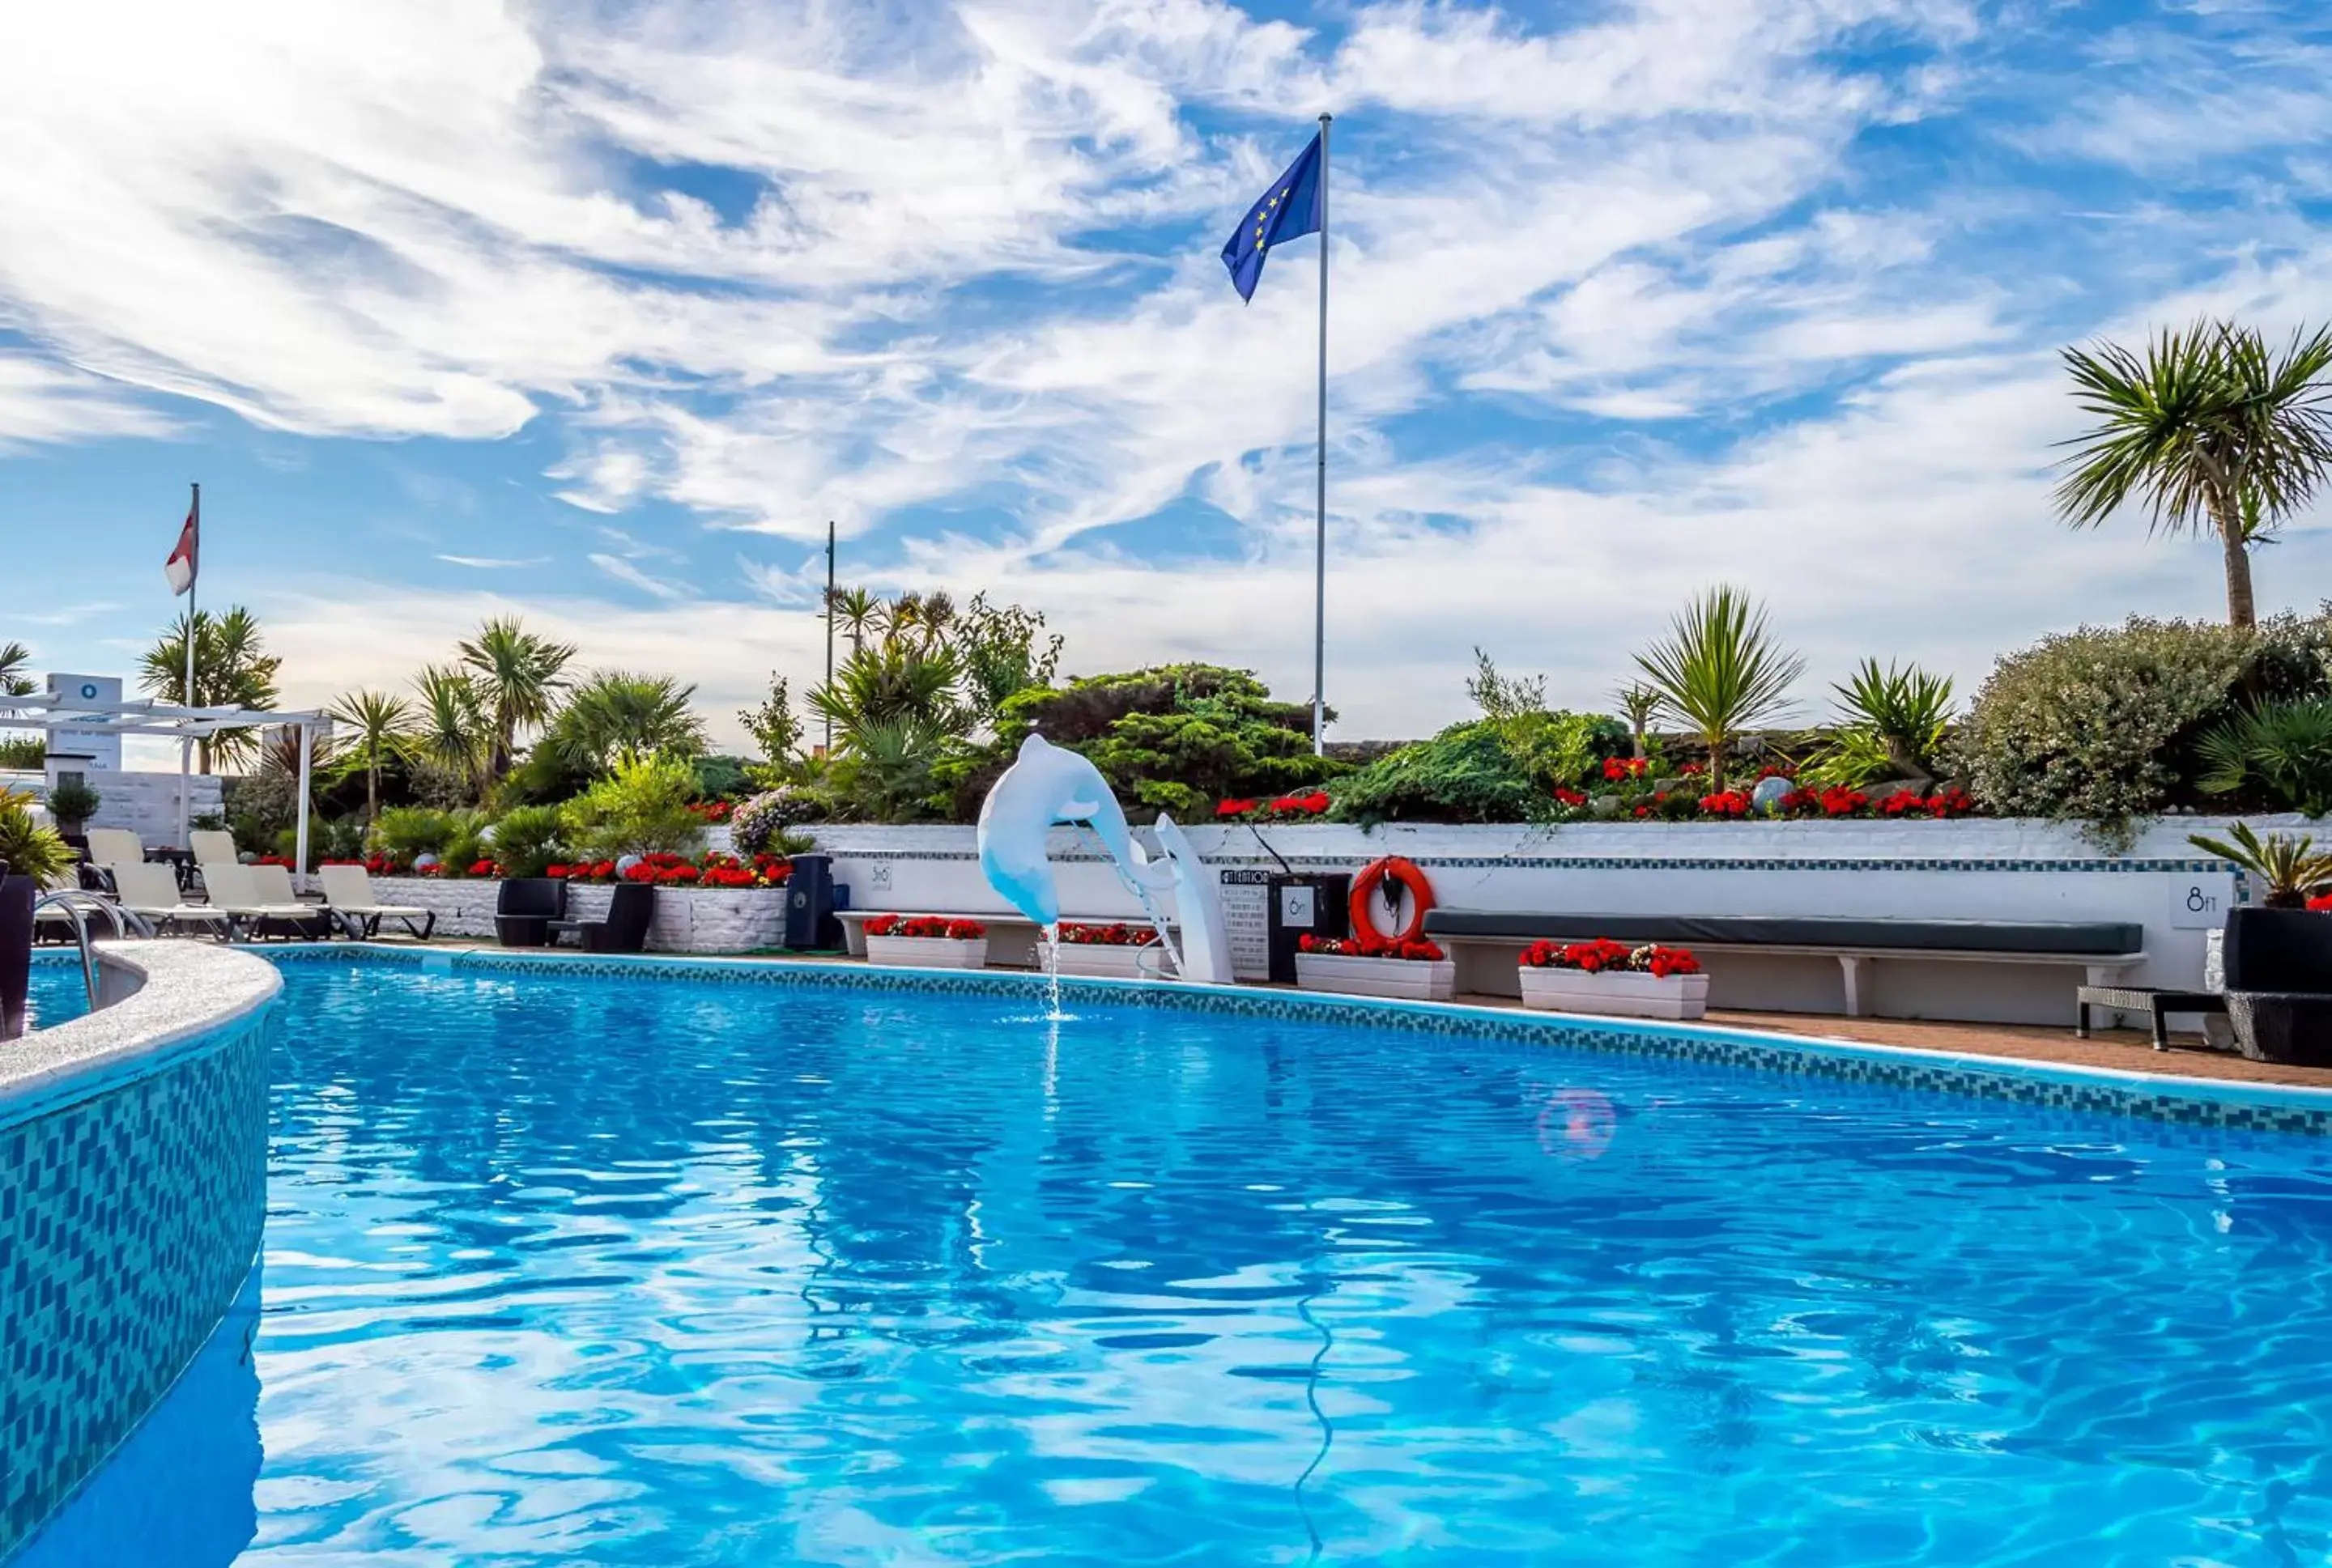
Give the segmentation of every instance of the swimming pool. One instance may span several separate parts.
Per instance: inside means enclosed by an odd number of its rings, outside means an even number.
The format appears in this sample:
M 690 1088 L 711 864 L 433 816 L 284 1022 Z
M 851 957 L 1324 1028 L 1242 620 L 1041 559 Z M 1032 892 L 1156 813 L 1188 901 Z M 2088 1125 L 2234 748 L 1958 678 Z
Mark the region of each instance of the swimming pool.
M 1081 1001 L 1055 1026 L 1025 997 L 292 963 L 274 1060 L 274 1134 L 254 1388 L 230 1377 L 203 1397 L 256 1411 L 248 1563 L 2281 1563 L 2321 1555 L 2332 1522 L 2321 1467 L 2332 1422 L 2332 1142 L 2068 1113 L 2001 1100 L 1313 1019 L 1246 1019 Z M 167 1568 L 231 1560 L 212 1536 Z M 59 1568 L 61 1530 L 22 1561 Z

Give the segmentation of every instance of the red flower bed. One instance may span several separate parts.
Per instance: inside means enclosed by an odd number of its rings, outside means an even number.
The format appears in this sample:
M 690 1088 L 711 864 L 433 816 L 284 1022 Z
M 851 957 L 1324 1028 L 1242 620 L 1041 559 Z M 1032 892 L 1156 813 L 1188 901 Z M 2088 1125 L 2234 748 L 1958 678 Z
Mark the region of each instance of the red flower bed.
M 865 935 L 876 937 L 891 936 L 922 939 L 976 940 L 987 936 L 986 927 L 979 921 L 939 916 L 904 917 L 895 914 L 881 914 L 869 917 L 864 924 Z
M 1735 789 L 1700 797 L 1698 804 L 1703 814 L 1713 817 L 1735 819 L 1747 817 L 1752 808 L 1752 796 Z
M 1643 777 L 1649 772 L 1649 760 L 1646 758 L 1607 758 L 1602 765 L 1602 776 L 1608 782 L 1619 783 Z
M 1423 939 L 1401 942 L 1381 936 L 1338 938 L 1321 937 L 1308 933 L 1299 938 L 1299 951 L 1312 955 L 1392 959 L 1419 962 L 1440 962 L 1448 955 L 1438 945 Z
M 1554 792 L 1555 799 L 1563 805 L 1575 809 L 1589 805 L 1589 797 L 1581 792 L 1559 786 Z
M 1059 927 L 1058 940 L 1061 944 L 1123 946 L 1145 946 L 1159 944 L 1160 936 L 1154 927 L 1121 922 L 1104 924 L 1065 922 Z
M 1230 798 L 1219 802 L 1215 814 L 1219 820 L 1242 817 L 1257 811 L 1262 803 L 1255 799 Z
M 733 814 L 734 805 L 732 802 L 723 800 L 691 803 L 684 809 L 708 824 L 721 824 L 728 822 Z
M 693 861 L 666 852 L 645 856 L 626 871 L 618 872 L 616 860 L 552 864 L 546 869 L 546 876 L 577 883 L 609 883 L 620 880 L 671 887 L 698 886 L 730 890 L 784 887 L 790 875 L 790 863 L 786 858 L 760 853 L 748 860 L 715 851 Z
M 1247 798 L 1227 798 L 1218 803 L 1214 814 L 1219 821 L 1261 819 L 1300 820 L 1321 817 L 1331 808 L 1331 797 L 1324 791 L 1314 790 L 1308 793 L 1285 795 L 1267 802 Z
M 1543 940 L 1533 944 L 1518 956 L 1521 966 L 1574 969 L 1591 974 L 1605 971 L 1647 973 L 1658 978 L 1701 972 L 1696 956 L 1687 950 L 1649 945 L 1634 947 L 1609 938 L 1564 945 Z
M 2308 910 L 2323 912 L 2332 912 L 2332 893 L 2308 899 L 2306 907 Z

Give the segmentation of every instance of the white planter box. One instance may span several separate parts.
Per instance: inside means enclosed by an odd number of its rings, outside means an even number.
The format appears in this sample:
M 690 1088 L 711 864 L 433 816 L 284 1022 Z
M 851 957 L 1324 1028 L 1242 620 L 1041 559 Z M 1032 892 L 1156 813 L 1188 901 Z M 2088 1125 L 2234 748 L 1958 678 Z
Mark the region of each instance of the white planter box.
M 1456 964 L 1447 959 L 1436 962 L 1298 953 L 1295 961 L 1298 985 L 1301 989 L 1365 996 L 1448 1002 L 1455 995 Z
M 931 968 L 979 969 L 986 966 L 989 943 L 985 936 L 970 939 L 869 936 L 866 939 L 867 959 L 873 965 Z
M 1676 1020 L 1699 1019 L 1706 1012 L 1709 977 L 1702 974 L 1658 976 L 1639 972 L 1589 972 L 1577 969 L 1522 966 L 1519 971 L 1523 1001 L 1526 1008 L 1573 1012 Z
M 1171 963 L 1161 946 L 1154 943 L 1142 946 L 1064 942 L 1056 950 L 1056 973 L 1065 975 L 1142 979 L 1172 979 Z

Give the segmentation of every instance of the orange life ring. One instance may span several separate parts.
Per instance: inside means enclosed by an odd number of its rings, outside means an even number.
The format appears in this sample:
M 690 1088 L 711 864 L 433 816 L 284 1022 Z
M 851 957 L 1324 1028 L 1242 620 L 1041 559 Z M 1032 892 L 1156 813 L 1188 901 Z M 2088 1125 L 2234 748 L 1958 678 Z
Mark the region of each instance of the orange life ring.
M 1397 943 L 1415 942 L 1421 936 L 1425 917 L 1434 902 L 1429 883 L 1419 867 L 1401 856 L 1388 856 L 1366 867 L 1354 879 L 1351 889 L 1349 910 L 1355 936 L 1385 936 L 1378 929 L 1369 907 L 1388 876 L 1411 893 L 1412 913 L 1400 930 L 1385 938 Z

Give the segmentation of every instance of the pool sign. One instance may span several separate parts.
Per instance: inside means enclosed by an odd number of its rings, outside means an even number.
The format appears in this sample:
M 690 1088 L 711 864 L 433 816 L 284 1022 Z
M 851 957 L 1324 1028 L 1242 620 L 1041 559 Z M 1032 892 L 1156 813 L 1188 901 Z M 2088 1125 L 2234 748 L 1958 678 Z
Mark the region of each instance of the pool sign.
M 2170 924 L 2173 928 L 2217 928 L 2223 924 L 2227 911 L 2234 903 L 2234 878 L 2229 873 L 2203 873 L 2170 879 Z

